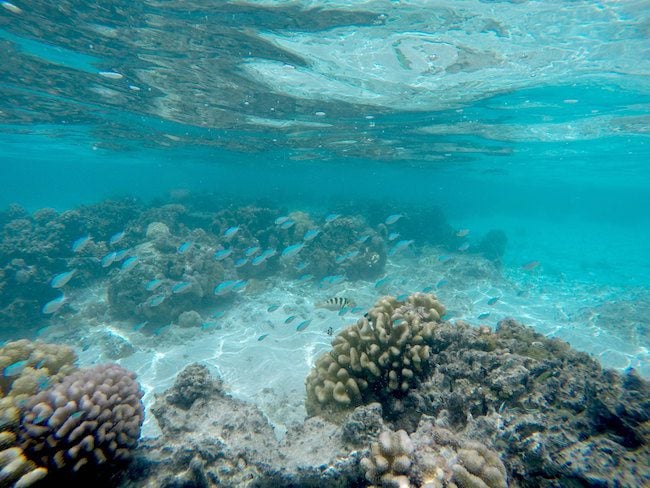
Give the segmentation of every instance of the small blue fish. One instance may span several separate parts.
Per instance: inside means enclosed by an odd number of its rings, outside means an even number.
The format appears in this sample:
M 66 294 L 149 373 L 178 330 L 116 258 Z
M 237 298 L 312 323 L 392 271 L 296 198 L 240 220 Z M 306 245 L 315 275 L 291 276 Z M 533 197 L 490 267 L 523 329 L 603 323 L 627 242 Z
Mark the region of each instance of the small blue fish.
M 177 252 L 180 254 L 184 254 L 192 247 L 193 243 L 192 241 L 185 241 L 177 248 Z
M 339 316 L 343 316 L 350 311 L 348 307 L 343 307 L 339 310 L 338 315 Z
M 470 245 L 469 242 L 465 242 L 465 243 L 458 247 L 458 251 L 463 252 L 469 249 Z
M 238 226 L 232 226 L 225 230 L 224 235 L 225 239 L 230 239 L 235 236 L 240 229 L 240 227 Z
M 290 323 L 298 317 L 296 315 L 292 315 L 288 317 L 287 317 L 284 322 L 285 324 L 289 324 Z
M 390 278 L 387 276 L 381 279 L 380 279 L 375 283 L 374 288 L 377 289 L 384 287 L 389 282 Z
M 325 286 L 329 286 L 340 283 L 346 279 L 343 275 L 331 275 L 325 277 L 321 279 L 320 284 L 321 287 Z
M 362 311 L 364 311 L 364 307 L 360 307 L 358 306 L 356 307 L 352 307 L 354 308 L 350 309 L 350 313 L 354 314 L 358 313 Z
M 63 305 L 65 303 L 66 299 L 65 295 L 62 295 L 46 303 L 42 308 L 42 313 L 47 315 L 56 313 Z
M 136 256 L 131 256 L 122 263 L 121 270 L 124 271 L 129 271 L 134 268 L 137 264 L 139 258 Z
M 483 312 L 477 316 L 477 319 L 481 320 L 486 318 L 490 316 L 490 312 Z
M 424 286 L 426 287 L 422 288 L 422 293 L 430 293 L 435 288 L 432 286 Z
M 405 249 L 415 241 L 412 240 L 400 240 L 402 241 L 398 241 L 388 252 L 388 256 L 392 256 Z
M 157 289 L 158 287 L 162 285 L 162 280 L 158 279 L 152 279 L 145 285 L 145 289 L 148 291 L 153 291 Z
M 328 214 L 325 218 L 325 222 L 327 223 L 331 223 L 338 219 L 341 215 L 332 213 L 333 214 Z
M 356 242 L 360 244 L 362 244 L 366 242 L 370 237 L 369 233 L 364 235 L 358 238 Z
M 129 251 L 128 249 L 123 249 L 115 252 L 115 257 L 114 262 L 118 262 L 125 258 L 128 255 Z
M 346 254 L 348 260 L 349 259 L 353 259 L 358 256 L 359 252 L 359 250 L 352 250 Z
M 308 264 L 308 263 L 304 261 L 299 263 L 295 266 L 295 270 L 302 271 L 307 268 Z
M 148 321 L 144 321 L 137 324 L 133 327 L 133 331 L 138 331 L 145 327 L 148 323 Z
M 265 333 L 265 334 L 260 335 L 257 340 L 259 341 L 263 341 L 265 338 L 269 336 L 269 333 Z
M 455 316 L 456 315 L 452 312 L 448 312 L 441 316 L 441 320 L 442 320 L 446 321 Z
M 305 282 L 310 280 L 314 278 L 314 275 L 312 274 L 304 274 L 298 278 L 297 281 L 299 283 Z
M 405 321 L 406 320 L 399 318 L 393 321 L 393 325 L 396 326 L 401 324 L 405 322 Z
M 223 249 L 219 250 L 214 253 L 214 258 L 218 261 L 225 259 L 231 255 L 233 251 L 231 248 L 226 248 L 228 249 Z
M 492 305 L 496 304 L 496 303 L 499 299 L 499 297 L 495 297 L 497 296 L 490 298 L 487 302 L 488 305 Z
M 391 225 L 395 223 L 404 216 L 401 214 L 394 214 L 389 216 L 388 216 L 385 221 L 386 226 L 387 225 Z
M 58 274 L 51 279 L 50 284 L 52 288 L 60 288 L 66 285 L 74 275 L 76 273 L 76 269 Z
M 51 382 L 51 378 L 45 375 L 40 375 L 37 379 L 37 388 L 40 390 L 44 390 L 48 388 Z
M 398 302 L 402 302 L 406 300 L 408 298 L 409 294 L 407 293 L 402 293 L 396 297 L 396 299 Z
M 117 244 L 122 241 L 125 236 L 125 231 L 121 231 L 112 235 L 109 239 L 109 245 L 112 246 Z
M 244 251 L 244 255 L 247 257 L 250 257 L 260 251 L 260 246 L 251 246 Z
M 392 241 L 400 237 L 401 234 L 397 232 L 391 232 L 388 236 L 388 240 L 391 241 Z
M 296 330 L 297 331 L 299 332 L 305 330 L 310 324 L 312 320 L 310 319 L 308 319 L 301 322 L 297 325 Z
M 447 255 L 442 255 L 438 257 L 438 261 L 444 263 L 449 262 L 452 258 L 451 256 Z
M 335 258 L 335 263 L 337 264 L 341 264 L 347 259 L 347 255 L 340 255 Z
M 215 326 L 218 325 L 217 322 L 212 321 L 202 322 L 200 329 L 205 330 Z
M 34 368 L 35 369 L 39 369 L 43 367 L 45 365 L 46 359 L 40 359 L 42 360 L 38 361 Z
M 308 230 L 304 233 L 303 240 L 306 241 L 310 241 L 317 237 L 320 232 L 320 228 L 316 228 Z
M 295 223 L 294 221 L 289 219 L 281 224 L 280 227 L 281 229 L 286 230 L 292 227 Z
M 292 245 L 287 246 L 281 253 L 281 257 L 286 258 L 290 258 L 296 255 L 305 247 L 305 243 L 304 242 L 300 242 Z
M 182 294 L 188 291 L 189 291 L 190 287 L 191 287 L 191 283 L 187 282 L 179 282 L 174 284 L 171 288 L 172 293 L 178 295 L 178 294 Z
M 274 222 L 277 225 L 281 225 L 290 219 L 288 216 L 282 216 L 277 218 L 276 218 Z
M 20 375 L 28 363 L 28 360 L 22 360 L 13 363 L 10 365 L 4 368 L 3 372 L 3 376 L 7 377 L 11 377 Z
M 272 312 L 277 311 L 275 310 L 279 309 L 280 305 L 276 304 L 272 304 L 267 308 L 267 312 L 271 313 Z
M 242 267 L 248 263 L 249 259 L 250 258 L 244 257 L 236 260 L 234 264 L 235 268 L 239 268 Z
M 154 334 L 157 336 L 161 335 L 165 332 L 170 329 L 172 324 L 171 323 L 164 326 L 162 326 L 154 331 Z
M 78 253 L 83 251 L 90 242 L 91 237 L 87 235 L 85 236 L 80 237 L 73 242 L 72 246 L 72 250 L 74 253 Z
M 238 282 L 237 281 L 231 280 L 226 280 L 215 286 L 213 293 L 216 295 L 223 295 L 231 291 L 233 286 Z
M 257 256 L 251 261 L 252 265 L 256 266 L 261 264 L 263 263 L 268 259 L 276 254 L 276 251 L 273 249 L 268 249 L 264 251 L 263 252 L 263 253 L 258 256 Z
M 237 292 L 245 290 L 248 284 L 248 280 L 237 280 L 232 286 L 232 290 L 233 292 Z
M 149 306 L 153 308 L 158 306 L 163 303 L 163 302 L 166 298 L 166 294 L 158 294 L 151 297 L 150 298 L 147 302 Z
M 225 311 L 216 311 L 210 316 L 214 319 L 216 319 L 220 318 L 225 315 Z
M 100 262 L 102 267 L 105 268 L 111 266 L 115 261 L 117 255 L 118 254 L 114 251 L 108 253 L 102 258 Z
M 448 284 L 448 280 L 446 279 L 441 279 L 436 283 L 436 287 L 439 288 L 440 288 Z

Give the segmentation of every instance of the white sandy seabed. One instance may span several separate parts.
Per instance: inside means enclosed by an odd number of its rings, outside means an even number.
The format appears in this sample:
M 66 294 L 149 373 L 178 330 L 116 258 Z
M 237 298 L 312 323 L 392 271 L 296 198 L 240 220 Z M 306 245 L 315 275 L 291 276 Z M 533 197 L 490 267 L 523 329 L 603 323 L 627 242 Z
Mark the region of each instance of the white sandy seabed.
M 144 402 L 148 411 L 154 400 L 154 394 L 162 392 L 172 385 L 177 374 L 189 363 L 200 362 L 221 377 L 232 396 L 256 403 L 275 426 L 278 436 L 282 436 L 287 426 L 304 420 L 305 379 L 318 356 L 329 349 L 332 334 L 353 323 L 364 313 L 339 315 L 336 311 L 314 308 L 317 301 L 336 296 L 348 297 L 367 310 L 379 296 L 415 292 L 429 286 L 447 308 L 451 320 L 462 319 L 474 324 L 485 324 L 494 328 L 500 319 L 512 317 L 549 337 L 555 336 L 567 341 L 575 348 L 593 354 L 604 366 L 620 369 L 635 367 L 643 376 L 650 377 L 650 354 L 647 347 L 648 324 L 629 324 L 625 327 L 605 328 L 598 319 L 597 307 L 626 293 L 622 290 L 596 289 L 586 284 L 545 282 L 543 271 L 506 270 L 505 275 L 475 256 L 455 255 L 450 261 L 440 261 L 438 252 L 427 258 L 404 255 L 387 264 L 387 283 L 378 289 L 373 282 L 344 282 L 324 290 L 315 283 L 298 283 L 270 278 L 264 290 L 256 293 L 241 293 L 218 319 L 209 318 L 217 309 L 205 313 L 207 328 L 181 328 L 173 324 L 155 333 L 134 330 L 133 324 L 100 322 L 98 326 L 84 326 L 83 313 L 79 313 L 79 325 L 72 335 L 70 321 L 49 327 L 40 335 L 43 340 L 61 341 L 63 336 L 68 343 L 86 344 L 79 352 L 81 366 L 108 361 L 101 342 L 112 336 L 131 345 L 136 353 L 118 360 L 121 365 L 136 372 L 145 392 Z M 151 415 L 147 415 L 143 431 L 145 438 L 158 435 L 158 426 Z M 100 288 L 86 295 L 86 303 L 106 301 L 105 292 Z M 295 327 L 306 319 L 312 319 L 305 330 L 298 332 Z M 267 312 L 270 305 L 280 305 L 276 311 Z M 284 323 L 292 314 L 297 317 L 289 323 Z

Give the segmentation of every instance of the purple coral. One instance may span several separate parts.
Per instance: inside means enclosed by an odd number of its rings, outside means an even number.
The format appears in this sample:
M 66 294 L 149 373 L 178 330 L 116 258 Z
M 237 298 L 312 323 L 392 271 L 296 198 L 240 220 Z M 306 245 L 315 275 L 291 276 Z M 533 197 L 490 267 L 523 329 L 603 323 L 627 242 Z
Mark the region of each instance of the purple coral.
M 143 394 L 135 378 L 135 374 L 115 364 L 109 364 L 81 370 L 66 377 L 59 383 L 31 397 L 25 406 L 19 434 L 19 444 L 30 458 L 54 471 L 75 473 L 94 465 L 110 464 L 127 459 L 139 438 L 144 412 L 141 400 Z

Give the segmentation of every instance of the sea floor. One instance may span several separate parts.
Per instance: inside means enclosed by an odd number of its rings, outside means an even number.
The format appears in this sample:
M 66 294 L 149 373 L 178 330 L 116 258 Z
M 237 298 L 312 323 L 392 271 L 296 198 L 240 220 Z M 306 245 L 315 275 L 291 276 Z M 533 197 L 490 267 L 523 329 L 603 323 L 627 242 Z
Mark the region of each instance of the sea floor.
M 494 327 L 504 317 L 512 317 L 549 337 L 557 337 L 599 359 L 603 366 L 619 369 L 634 367 L 643 376 L 650 378 L 650 291 L 644 289 L 604 287 L 545 276 L 543 266 L 527 271 L 520 268 L 500 269 L 477 255 L 443 253 L 434 247 L 417 254 L 406 253 L 389 261 L 384 280 L 345 282 L 324 289 L 316 282 L 299 283 L 282 279 L 268 279 L 257 289 L 237 294 L 228 305 L 203 312 L 204 324 L 200 327 L 183 327 L 173 324 L 154 330 L 131 323 L 105 320 L 98 314 L 106 300 L 106 290 L 101 284 L 73 298 L 77 311 L 63 321 L 54 320 L 38 334 L 44 340 L 71 344 L 78 349 L 81 366 L 115 360 L 120 364 L 136 372 L 145 392 L 144 402 L 147 409 L 152 405 L 155 395 L 170 387 L 176 376 L 188 363 L 200 362 L 220 376 L 232 396 L 256 403 L 268 417 L 280 438 L 288 426 L 304 419 L 305 379 L 318 356 L 329 349 L 332 334 L 353 323 L 381 296 L 402 294 L 425 290 L 435 294 L 447 308 L 447 318 Z M 316 303 L 331 297 L 344 297 L 354 300 L 359 312 L 341 313 L 315 307 Z M 147 416 L 143 430 L 143 437 L 155 437 L 159 431 L 153 416 Z M 297 324 L 310 319 L 305 329 L 297 332 Z

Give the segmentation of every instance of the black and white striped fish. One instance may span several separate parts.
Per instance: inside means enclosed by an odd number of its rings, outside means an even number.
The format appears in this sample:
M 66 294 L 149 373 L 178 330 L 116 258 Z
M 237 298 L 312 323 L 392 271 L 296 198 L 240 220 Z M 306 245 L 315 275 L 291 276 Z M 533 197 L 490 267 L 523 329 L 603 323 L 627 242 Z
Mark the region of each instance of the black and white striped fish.
M 347 307 L 352 307 L 356 304 L 351 300 L 344 297 L 333 297 L 323 301 L 316 304 L 316 308 L 322 308 L 334 311 L 340 310 Z

